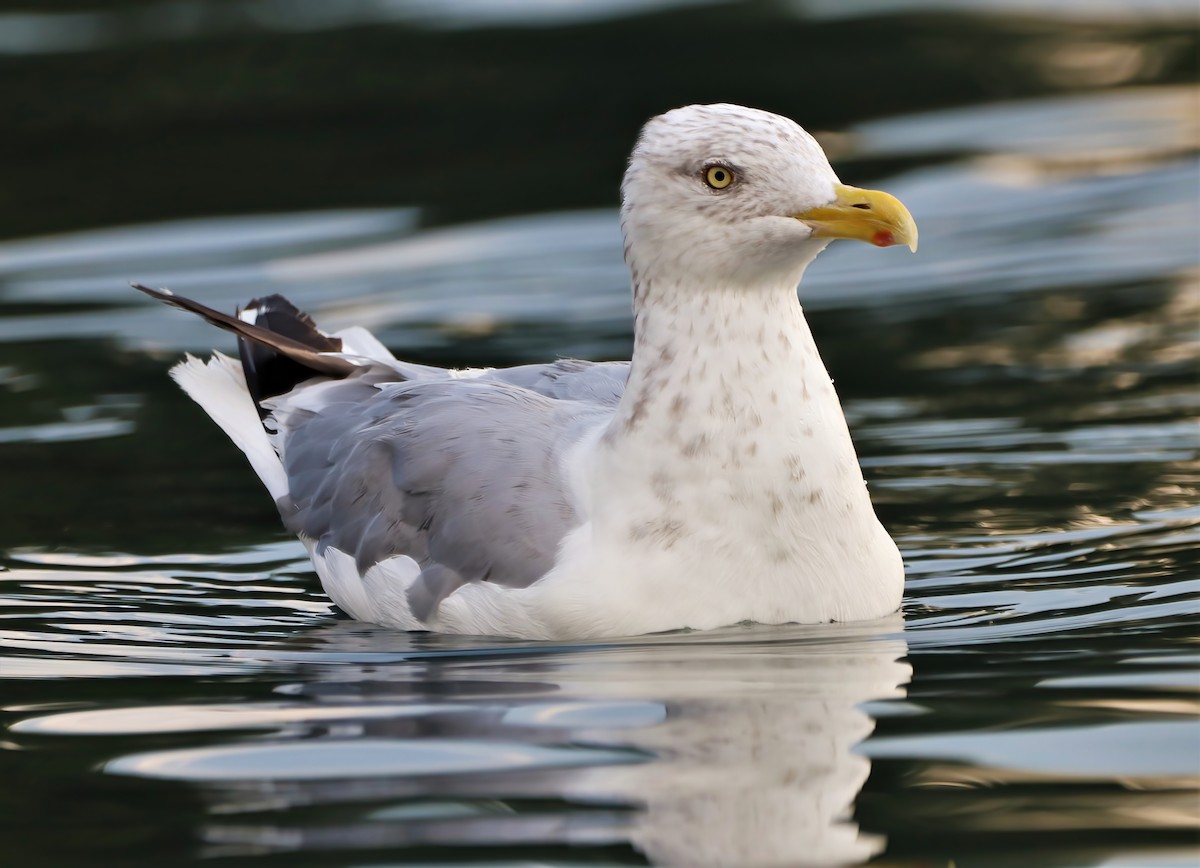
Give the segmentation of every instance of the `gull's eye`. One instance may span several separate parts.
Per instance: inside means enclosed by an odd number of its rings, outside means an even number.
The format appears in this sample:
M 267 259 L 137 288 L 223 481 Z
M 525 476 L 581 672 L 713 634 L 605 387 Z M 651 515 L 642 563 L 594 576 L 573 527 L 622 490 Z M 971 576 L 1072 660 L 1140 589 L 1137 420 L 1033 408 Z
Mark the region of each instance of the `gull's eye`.
M 726 166 L 720 165 L 713 165 L 706 168 L 704 175 L 704 179 L 707 185 L 714 189 L 721 190 L 728 187 L 733 183 L 735 176 L 732 170 Z

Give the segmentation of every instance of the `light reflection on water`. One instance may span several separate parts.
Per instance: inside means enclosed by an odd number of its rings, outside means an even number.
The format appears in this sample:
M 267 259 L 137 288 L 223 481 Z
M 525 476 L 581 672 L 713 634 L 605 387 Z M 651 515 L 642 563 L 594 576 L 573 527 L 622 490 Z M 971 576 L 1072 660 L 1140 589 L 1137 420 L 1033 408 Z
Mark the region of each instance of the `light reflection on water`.
M 336 6 L 316 0 L 236 0 L 219 3 L 202 0 L 186 4 L 159 2 L 107 10 L 39 13 L 26 10 L 0 14 L 0 54 L 40 54 L 87 51 L 161 41 L 186 41 L 257 30 L 290 33 L 345 29 L 370 24 L 448 29 L 492 27 L 551 27 L 598 21 L 672 8 L 721 5 L 723 0 L 585 0 L 525 0 L 500 4 L 486 0 L 341 0 Z M 1109 22 L 1157 20 L 1167 23 L 1190 21 L 1195 10 L 1188 0 L 1060 0 L 1052 4 L 1030 0 L 871 0 L 849 4 L 835 0 L 804 0 L 790 4 L 793 14 L 800 18 L 831 19 L 915 11 L 952 11 L 987 14 L 1023 12 L 1028 15 L 1074 18 L 1091 22 Z
M 332 330 L 355 324 L 373 329 L 387 344 L 417 352 L 487 335 L 508 351 L 539 359 L 548 354 L 619 357 L 628 353 L 628 290 L 615 211 L 528 216 L 410 234 L 416 216 L 412 208 L 319 214 L 196 221 L 0 243 L 0 279 L 6 304 L 34 306 L 34 312 L 0 317 L 0 342 L 116 335 L 135 347 L 206 349 L 214 343 L 210 328 L 198 320 L 169 317 L 129 296 L 131 278 L 201 297 L 214 306 L 231 308 L 252 296 L 281 290 Z M 847 159 L 910 155 L 937 147 L 980 156 L 924 168 L 890 180 L 888 187 L 906 202 L 922 225 L 922 255 L 893 250 L 870 256 L 851 246 L 832 246 L 805 279 L 803 299 L 808 310 L 838 309 L 850 305 L 887 306 L 889 316 L 904 316 L 931 304 L 996 303 L 1001 295 L 1126 284 L 1177 276 L 1184 281 L 1179 304 L 1197 305 L 1194 273 L 1200 201 L 1182 193 L 1200 179 L 1200 121 L 1189 111 L 1200 91 L 1173 87 L 1023 103 L 867 124 Z M 1038 163 L 1080 140 L 1108 142 L 1080 174 L 1056 179 L 1053 164 Z M 522 326 L 554 326 L 551 342 Z M 995 137 L 997 130 L 1025 130 Z
M 244 667 L 271 666 L 284 677 L 272 690 L 290 701 L 61 711 L 27 717 L 11 729 L 18 736 L 178 735 L 185 741 L 192 733 L 273 731 L 269 738 L 120 755 L 103 766 L 111 774 L 180 780 L 203 786 L 215 818 L 200 834 L 226 852 L 305 849 L 312 838 L 353 848 L 379 839 L 403 844 L 432 804 L 515 803 L 503 812 L 466 810 L 418 833 L 428 842 L 485 841 L 497 833 L 507 844 L 562 841 L 619 842 L 627 839 L 654 860 L 686 865 L 697 851 L 719 862 L 785 863 L 803 851 L 815 865 L 857 862 L 879 850 L 883 840 L 859 832 L 848 811 L 870 768 L 853 746 L 871 732 L 874 720 L 859 707 L 866 701 L 901 696 L 910 673 L 898 617 L 871 624 L 822 627 L 732 628 L 691 636 L 664 636 L 584 647 L 499 643 L 449 637 L 406 638 L 362 625 L 339 623 L 315 627 Z M 289 810 L 350 803 L 363 805 L 335 826 L 292 822 Z M 522 804 L 546 800 L 570 804 L 530 810 Z M 288 681 L 303 661 L 304 681 Z
M 366 323 L 397 348 L 434 360 L 459 352 L 502 363 L 559 354 L 623 356 L 629 343 L 627 286 L 613 211 L 541 215 L 421 232 L 412 207 L 182 222 L 0 243 L 0 386 L 8 402 L 0 439 L 29 510 L 109 522 L 98 543 L 70 545 L 15 515 L 5 533 L 25 533 L 0 558 L 6 756 L 51 814 L 62 791 L 96 810 L 72 821 L 104 853 L 128 853 L 106 836 L 103 807 L 129 800 L 167 836 L 135 854 L 144 864 L 303 853 L 315 863 L 382 862 L 400 846 L 423 858 L 578 858 L 578 849 L 620 862 L 852 864 L 882 852 L 883 863 L 1054 860 L 1067 864 L 1184 864 L 1197 822 L 1193 790 L 1200 784 L 1197 511 L 1196 141 L 1191 89 L 1151 88 L 869 122 L 843 140 L 846 180 L 864 160 L 920 155 L 925 161 L 884 183 L 910 203 L 923 227 L 920 257 L 835 246 L 814 265 L 803 297 L 845 402 L 878 508 L 904 552 L 908 578 L 904 615 L 873 624 L 729 629 L 578 645 L 400 634 L 339 619 L 317 587 L 299 542 L 285 540 L 231 448 L 193 433 L 203 423 L 164 380 L 166 362 L 221 341 L 208 327 L 134 297 L 125 279 L 167 284 L 226 309 L 252 295 L 283 290 L 330 327 Z M 72 495 L 42 506 L 40 475 L 63 472 Z

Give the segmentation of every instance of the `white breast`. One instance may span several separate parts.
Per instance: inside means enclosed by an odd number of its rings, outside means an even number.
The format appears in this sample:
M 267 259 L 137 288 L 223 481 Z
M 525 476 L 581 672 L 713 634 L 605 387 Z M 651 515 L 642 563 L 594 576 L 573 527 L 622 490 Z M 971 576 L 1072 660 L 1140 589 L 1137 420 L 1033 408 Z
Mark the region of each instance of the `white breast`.
M 674 313 L 714 332 L 709 340 L 672 342 L 672 323 L 642 322 L 629 387 L 615 418 L 568 457 L 581 512 L 588 520 L 564 541 L 557 567 L 538 584 L 552 632 L 625 634 L 684 628 L 708 628 L 744 620 L 771 623 L 862 619 L 884 616 L 899 605 L 904 573 L 897 549 L 874 514 L 840 405 L 793 292 L 774 305 L 754 298 L 761 317 L 721 309 L 741 302 L 737 295 L 718 296 Z M 663 360 L 657 367 L 638 366 L 644 357 Z

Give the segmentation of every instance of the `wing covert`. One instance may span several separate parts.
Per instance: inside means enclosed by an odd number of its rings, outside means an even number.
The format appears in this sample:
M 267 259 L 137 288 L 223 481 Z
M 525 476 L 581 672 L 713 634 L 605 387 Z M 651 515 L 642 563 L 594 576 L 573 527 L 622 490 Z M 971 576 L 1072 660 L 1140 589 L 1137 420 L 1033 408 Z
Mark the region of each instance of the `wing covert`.
M 563 453 L 586 431 L 603 422 L 612 410 L 603 404 L 559 398 L 492 377 L 385 382 L 370 373 L 313 387 L 309 397 L 303 388 L 274 402 L 275 441 L 287 473 L 289 493 L 277 503 L 288 529 L 316 542 L 319 551 L 331 546 L 353 557 L 361 576 L 374 564 L 400 554 L 411 556 L 424 571 L 409 593 L 414 614 L 426 618 L 443 598 L 466 582 L 485 581 L 516 588 L 531 585 L 553 566 L 561 538 L 579 522 L 562 474 Z

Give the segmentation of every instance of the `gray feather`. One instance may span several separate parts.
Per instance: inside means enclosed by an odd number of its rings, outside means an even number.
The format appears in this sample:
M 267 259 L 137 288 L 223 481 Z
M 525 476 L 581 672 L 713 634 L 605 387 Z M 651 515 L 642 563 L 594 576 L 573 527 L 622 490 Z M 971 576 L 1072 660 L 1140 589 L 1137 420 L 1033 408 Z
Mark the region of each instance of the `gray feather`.
M 318 551 L 331 546 L 352 556 L 361 574 L 380 561 L 402 554 L 412 557 L 424 570 L 408 594 L 413 613 L 425 621 L 448 595 L 467 582 L 486 581 L 513 588 L 527 587 L 552 568 L 560 541 L 579 521 L 560 475 L 563 455 L 585 432 L 611 414 L 628 374 L 628 364 L 567 361 L 494 371 L 473 378 L 453 379 L 446 375 L 397 382 L 393 371 L 372 368 L 336 383 L 323 383 L 318 409 L 303 409 L 305 386 L 272 402 L 290 493 L 278 503 L 287 528 L 317 542 Z

